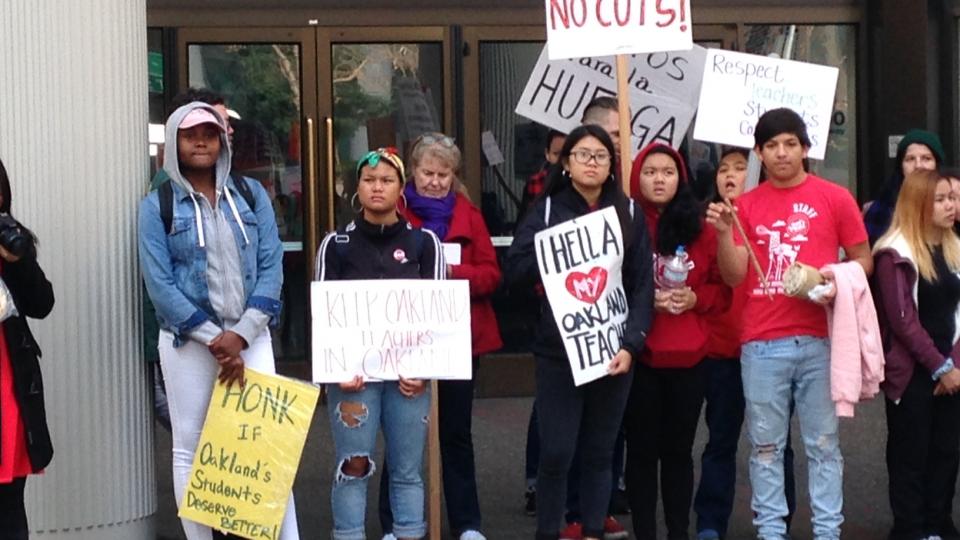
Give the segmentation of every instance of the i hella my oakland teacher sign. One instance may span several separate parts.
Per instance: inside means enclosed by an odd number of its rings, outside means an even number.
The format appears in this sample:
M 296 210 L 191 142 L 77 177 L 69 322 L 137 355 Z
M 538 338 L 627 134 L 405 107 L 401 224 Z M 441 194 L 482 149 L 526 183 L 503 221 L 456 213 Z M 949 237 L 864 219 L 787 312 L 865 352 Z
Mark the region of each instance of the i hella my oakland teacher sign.
M 563 342 L 573 374 L 574 382 L 578 386 L 606 376 L 608 363 L 620 349 L 628 313 L 627 297 L 623 286 L 622 271 L 624 242 L 619 220 L 615 208 L 608 207 L 543 230 L 535 235 L 535 246 L 541 279 Z

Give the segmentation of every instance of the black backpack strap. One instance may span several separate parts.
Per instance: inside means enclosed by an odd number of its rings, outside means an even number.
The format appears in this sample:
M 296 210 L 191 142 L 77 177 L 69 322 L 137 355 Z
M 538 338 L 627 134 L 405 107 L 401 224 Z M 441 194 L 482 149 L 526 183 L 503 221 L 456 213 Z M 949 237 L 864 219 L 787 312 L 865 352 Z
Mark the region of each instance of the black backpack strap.
M 256 201 L 252 190 L 247 179 L 243 176 L 237 177 L 230 175 L 237 190 L 246 202 L 248 206 L 252 211 L 256 212 Z
M 173 188 L 169 179 L 160 184 L 157 190 L 158 192 L 160 214 L 165 231 L 168 235 L 172 232 L 173 212 Z

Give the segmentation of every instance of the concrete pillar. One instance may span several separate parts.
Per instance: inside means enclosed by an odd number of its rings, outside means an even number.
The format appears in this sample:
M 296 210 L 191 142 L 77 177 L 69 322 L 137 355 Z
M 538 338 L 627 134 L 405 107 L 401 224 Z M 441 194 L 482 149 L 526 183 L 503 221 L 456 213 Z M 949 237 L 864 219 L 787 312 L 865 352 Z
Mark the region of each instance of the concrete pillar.
M 11 177 L 13 213 L 38 234 L 40 263 L 55 287 L 56 305 L 51 316 L 32 325 L 41 347 L 48 417 L 55 448 L 53 463 L 42 476 L 32 476 L 27 482 L 27 508 L 32 538 L 153 540 L 156 507 L 153 438 L 146 371 L 141 348 L 140 282 L 136 252 L 136 206 L 147 185 L 147 65 L 145 0 L 3 0 L 0 4 L 0 155 Z

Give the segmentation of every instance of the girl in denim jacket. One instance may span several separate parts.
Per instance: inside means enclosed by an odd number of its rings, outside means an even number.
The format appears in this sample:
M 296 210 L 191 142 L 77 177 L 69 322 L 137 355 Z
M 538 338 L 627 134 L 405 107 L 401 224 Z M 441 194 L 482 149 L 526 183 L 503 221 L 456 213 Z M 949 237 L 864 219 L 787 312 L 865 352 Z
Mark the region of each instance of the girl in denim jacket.
M 144 281 L 160 324 L 159 349 L 161 366 L 167 386 L 172 429 L 174 493 L 181 502 L 215 382 L 242 384 L 245 366 L 267 373 L 275 373 L 271 339 L 267 326 L 278 319 L 282 278 L 282 248 L 271 203 L 265 190 L 258 182 L 229 177 L 231 154 L 224 122 L 213 107 L 196 101 L 174 111 L 167 120 L 164 168 L 170 177 L 170 185 L 150 193 L 140 204 L 139 250 Z M 281 525 L 280 540 L 299 539 L 292 493 Z M 183 518 L 182 524 L 188 540 L 210 540 L 216 534 L 208 527 Z M 172 209 L 161 210 L 160 190 L 172 189 Z M 251 206 L 240 193 L 237 182 L 246 182 L 254 198 Z M 173 215 L 167 230 L 162 212 L 171 210 Z

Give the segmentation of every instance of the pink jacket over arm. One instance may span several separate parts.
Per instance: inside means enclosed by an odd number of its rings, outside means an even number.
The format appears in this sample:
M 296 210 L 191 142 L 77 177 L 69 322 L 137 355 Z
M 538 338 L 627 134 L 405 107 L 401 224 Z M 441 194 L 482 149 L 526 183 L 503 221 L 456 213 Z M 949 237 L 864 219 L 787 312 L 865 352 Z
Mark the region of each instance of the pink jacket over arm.
M 828 326 L 831 343 L 831 396 L 836 405 L 837 417 L 854 417 L 854 405 L 862 399 L 870 399 L 878 393 L 884 376 L 884 362 L 883 349 L 876 311 L 866 276 L 861 265 L 854 261 L 828 265 L 821 269 L 822 275 L 834 278 L 837 292 L 832 306 L 827 307 Z

